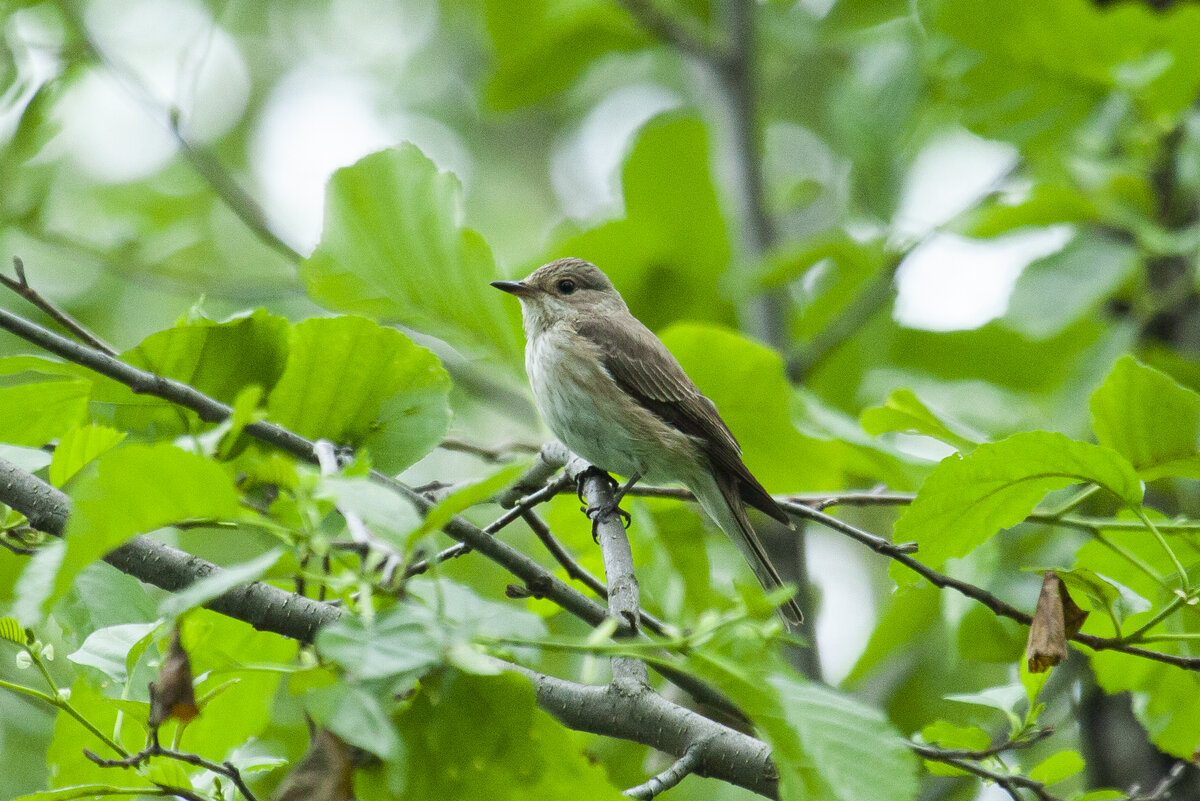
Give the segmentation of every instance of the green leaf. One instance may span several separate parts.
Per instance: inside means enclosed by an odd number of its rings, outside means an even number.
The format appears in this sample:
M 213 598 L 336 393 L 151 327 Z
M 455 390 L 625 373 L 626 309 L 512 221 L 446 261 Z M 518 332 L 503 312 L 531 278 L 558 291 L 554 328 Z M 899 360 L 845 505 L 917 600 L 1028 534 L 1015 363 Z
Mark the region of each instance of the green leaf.
M 1200 9 L 1181 6 L 1168 15 L 1135 3 L 1104 9 L 1084 0 L 1052 0 L 1042 3 L 1005 6 L 981 4 L 968 0 L 951 0 L 940 5 L 927 21 L 932 30 L 948 35 L 962 47 L 948 49 L 943 87 L 964 113 L 962 122 L 982 135 L 1044 148 L 1076 134 L 1107 94 L 1117 89 L 1128 95 L 1146 116 L 1173 115 L 1187 107 L 1200 91 L 1200 58 L 1189 35 L 1200 25 Z
M 1139 264 L 1138 252 L 1133 246 L 1110 237 L 1091 233 L 1079 235 L 1058 252 L 1034 261 L 1023 270 L 1010 297 L 1007 311 L 1001 321 L 1004 325 L 1033 340 L 1045 340 L 1060 334 L 1080 319 L 1091 316 L 1099 304 L 1125 283 L 1137 271 Z
M 926 742 L 943 748 L 956 749 L 983 750 L 991 746 L 991 736 L 978 726 L 964 726 L 944 720 L 939 720 L 925 726 L 921 731 L 921 737 Z
M 306 437 L 328 439 L 339 445 L 366 446 L 379 469 L 395 474 L 428 453 L 444 435 L 449 423 L 449 378 L 436 357 L 399 332 L 358 316 L 309 319 L 293 327 L 287 366 L 267 400 L 270 419 Z
M 1152 742 L 1163 751 L 1180 759 L 1191 759 L 1200 742 L 1200 677 L 1195 672 L 1114 652 L 1092 652 L 1090 659 L 1098 683 L 1106 693 L 1133 692 L 1135 700 L 1132 711 L 1145 728 Z
M 416 695 L 410 708 L 396 718 L 405 741 L 403 797 L 415 799 L 488 799 L 492 801 L 523 801 L 555 798 L 620 799 L 620 792 L 610 784 L 603 767 L 587 756 L 584 736 L 564 728 L 536 706 L 534 690 L 525 679 L 514 675 L 479 676 L 447 671 Z
M 55 487 L 61 487 L 82 468 L 98 456 L 114 447 L 124 439 L 127 434 L 108 427 L 96 425 L 89 425 L 72 429 L 63 436 L 55 449 L 49 469 L 48 479 Z
M 1013 684 L 987 688 L 976 693 L 947 695 L 947 700 L 979 706 L 997 710 L 1004 714 L 1010 725 L 1011 733 L 1015 733 L 1021 730 L 1023 723 L 1022 717 L 1016 711 L 1019 705 L 1028 701 L 1026 690 L 1022 684 Z
M 413 145 L 405 145 L 397 149 L 377 152 L 334 174 L 327 188 L 324 229 L 319 247 L 301 266 L 301 275 L 313 299 L 329 308 L 401 323 L 441 337 L 469 351 L 491 353 L 514 365 L 519 362 L 522 351 L 517 306 L 487 284 L 499 277 L 489 247 L 476 232 L 461 226 L 461 188 L 457 177 L 441 171 Z
M 384 759 L 394 759 L 399 754 L 401 742 L 395 728 L 378 699 L 364 688 L 345 684 L 339 684 L 331 687 L 318 689 L 309 693 L 305 700 L 305 706 L 319 724 L 330 729 L 348 743 L 366 750 Z
M 19 645 L 24 645 L 26 641 L 25 629 L 21 626 L 19 621 L 11 617 L 0 618 L 0 639 L 4 639 Z
M 78 476 L 72 487 L 73 508 L 65 536 L 67 551 L 55 583 L 53 597 L 61 596 L 77 573 L 88 564 L 131 537 L 173 523 L 196 518 L 236 519 L 241 515 L 238 495 L 228 475 L 216 464 L 200 456 L 165 445 L 131 445 L 107 452 L 95 460 L 95 467 Z
M 0 443 L 0 457 L 7 461 L 28 472 L 36 472 L 44 468 L 51 463 L 53 456 L 40 448 L 35 448 L 11 445 Z
M 159 622 L 122 624 L 101 629 L 90 634 L 78 650 L 68 655 L 68 659 L 77 664 L 89 666 L 98 669 L 114 681 L 123 684 L 128 680 L 132 666 L 159 627 Z M 135 648 L 140 645 L 137 655 L 133 655 Z
M 38 447 L 46 444 L 86 421 L 92 382 L 81 380 L 52 380 L 41 382 L 0 388 L 0 441 L 14 445 Z
M 183 642 L 189 653 L 194 674 L 199 677 L 214 676 L 197 686 L 197 697 L 207 697 L 202 715 L 187 726 L 184 742 L 202 743 L 209 754 L 222 755 L 251 741 L 266 736 L 266 732 L 278 722 L 272 703 L 264 703 L 264 699 L 275 698 L 283 671 L 294 670 L 299 646 L 296 642 L 276 634 L 257 631 L 248 624 L 201 608 L 188 613 L 183 623 Z
M 152 759 L 149 763 L 146 773 L 146 778 L 157 784 L 173 787 L 178 787 L 190 790 L 193 786 L 188 773 L 179 762 L 166 759 L 156 760 Z
M 797 734 L 805 754 L 812 761 L 828 789 L 829 795 L 811 796 L 851 801 L 914 799 L 918 793 L 917 759 L 882 713 L 849 697 L 817 684 L 802 682 L 784 674 L 774 674 L 768 679 L 780 696 L 784 717 Z
M 1047 785 L 1053 785 L 1083 770 L 1086 766 L 1082 756 L 1074 750 L 1062 750 L 1048 757 L 1029 771 L 1029 778 L 1042 782 Z
M 634 48 L 646 43 L 646 36 L 619 6 L 598 0 L 486 0 L 484 7 L 488 29 L 496 61 L 487 84 L 487 97 L 490 105 L 500 110 L 509 110 L 541 101 L 565 88 L 594 61 L 607 53 Z
M 809 340 L 817 336 L 856 299 L 886 266 L 889 256 L 881 239 L 859 241 L 839 228 L 791 244 L 769 255 L 769 267 L 760 280 L 762 287 L 786 287 L 797 296 L 795 319 L 792 326 L 792 335 L 800 340 Z
M 811 490 L 842 486 L 839 469 L 843 460 L 850 458 L 841 443 L 811 439 L 801 434 L 789 419 L 792 390 L 785 375 L 783 361 L 777 353 L 733 331 L 714 326 L 685 323 L 674 326 L 663 332 L 662 339 L 703 393 L 711 398 L 742 447 L 745 464 L 769 490 L 786 491 L 802 487 Z M 754 392 L 747 392 L 746 387 L 754 387 Z
M 399 548 L 404 547 L 408 534 L 421 525 L 422 520 L 418 512 L 408 500 L 364 476 L 327 476 L 321 478 L 316 493 L 317 497 L 331 500 L 341 509 L 358 514 L 374 533 Z
M 1167 375 L 1138 361 L 1133 356 L 1125 356 L 1117 361 L 1108 377 L 1090 398 L 1092 426 L 1100 443 L 1117 451 L 1126 457 L 1146 481 L 1170 475 L 1200 479 L 1200 454 L 1197 449 L 1200 432 L 1200 394 L 1182 386 Z
M 258 580 L 277 562 L 284 552 L 282 548 L 274 548 L 249 561 L 237 565 L 227 566 L 219 572 L 201 579 L 175 594 L 166 596 L 159 604 L 159 614 L 168 618 L 175 617 L 190 609 L 200 606 L 234 588 Z
M 869 433 L 876 436 L 885 432 L 900 432 L 926 435 L 951 445 L 961 452 L 970 452 L 983 436 L 972 431 L 968 437 L 957 433 L 924 404 L 911 390 L 899 389 L 890 394 L 883 406 L 869 408 L 863 411 L 860 418 L 863 428 Z
M 991 536 L 1024 520 L 1048 492 L 1078 483 L 1095 483 L 1129 505 L 1140 505 L 1143 487 L 1132 467 L 1117 451 L 1071 439 L 1054 432 L 1025 432 L 999 442 L 983 444 L 969 455 L 954 454 L 943 460 L 924 482 L 916 498 L 897 521 L 893 533 L 896 541 L 917 540 L 923 562 L 939 570 L 948 558 L 964 556 Z
M 436 620 L 431 612 L 422 605 L 410 602 L 399 604 L 368 622 L 354 616 L 348 616 L 320 630 L 317 636 L 317 648 L 324 657 L 338 663 L 355 679 L 366 680 L 397 676 L 414 680 L 441 662 L 443 646 Z
M 688 668 L 729 695 L 751 718 L 759 734 L 771 747 L 772 759 L 779 772 L 779 795 L 785 801 L 815 798 L 843 801 L 909 801 L 917 795 L 917 759 L 882 713 L 848 696 L 802 679 L 780 660 L 778 651 L 755 637 L 726 635 L 727 642 L 715 641 L 687 655 Z
M 26 563 L 13 589 L 14 599 L 10 613 L 26 626 L 33 626 L 41 623 L 44 618 L 44 608 L 55 587 L 55 579 L 63 561 L 67 546 L 62 540 L 52 540 L 39 548 L 37 553 Z
M 233 403 L 244 387 L 256 385 L 268 390 L 277 381 L 284 368 L 288 345 L 288 322 L 284 318 L 259 310 L 249 315 L 218 322 L 202 318 L 184 320 L 171 328 L 152 334 L 135 347 L 122 354 L 122 358 L 137 367 L 187 384 L 225 403 Z M 188 414 L 169 401 L 144 393 L 137 393 L 114 381 L 98 382 L 92 401 L 111 408 L 115 427 L 128 430 L 153 432 L 163 437 L 188 431 Z
M 621 173 L 626 216 L 557 242 L 547 255 L 569 255 L 587 259 L 598 265 L 612 280 L 635 315 L 654 331 L 680 318 L 734 324 L 734 308 L 722 283 L 730 265 L 728 233 L 709 170 L 709 147 L 707 130 L 699 119 L 670 112 L 653 119 L 640 131 Z

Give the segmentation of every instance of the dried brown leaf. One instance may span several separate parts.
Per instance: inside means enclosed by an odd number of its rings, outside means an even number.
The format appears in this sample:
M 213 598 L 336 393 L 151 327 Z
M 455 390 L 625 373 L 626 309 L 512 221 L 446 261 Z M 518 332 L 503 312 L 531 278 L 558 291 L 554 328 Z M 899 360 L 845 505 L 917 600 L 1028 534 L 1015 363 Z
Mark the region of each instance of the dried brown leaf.
M 1031 625 L 1026 650 L 1028 668 L 1031 673 L 1044 672 L 1068 657 L 1068 639 L 1078 632 L 1088 614 L 1074 602 L 1065 586 L 1054 571 L 1046 571 Z
M 189 656 L 182 646 L 180 632 L 177 626 L 173 632 L 166 656 L 163 660 L 158 681 L 149 684 L 151 702 L 149 718 L 149 726 L 155 730 L 171 717 L 185 724 L 198 716 L 199 710 L 195 701 L 192 671 Z
M 353 801 L 352 781 L 354 764 L 350 747 L 336 735 L 323 729 L 316 733 L 304 758 L 281 783 L 274 797 L 276 801 Z

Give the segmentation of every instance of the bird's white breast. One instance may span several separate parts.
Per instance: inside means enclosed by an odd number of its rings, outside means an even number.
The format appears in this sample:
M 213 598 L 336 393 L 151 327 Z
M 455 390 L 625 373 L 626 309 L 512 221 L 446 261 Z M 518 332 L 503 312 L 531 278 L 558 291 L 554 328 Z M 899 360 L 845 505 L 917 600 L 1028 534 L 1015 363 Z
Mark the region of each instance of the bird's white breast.
M 530 337 L 526 350 L 526 366 L 538 408 L 550 429 L 571 450 L 601 469 L 627 476 L 637 473 L 652 478 L 663 475 L 663 463 L 673 449 L 691 447 L 685 437 L 667 426 L 633 401 L 616 383 L 603 367 L 595 350 L 565 327 L 552 326 Z

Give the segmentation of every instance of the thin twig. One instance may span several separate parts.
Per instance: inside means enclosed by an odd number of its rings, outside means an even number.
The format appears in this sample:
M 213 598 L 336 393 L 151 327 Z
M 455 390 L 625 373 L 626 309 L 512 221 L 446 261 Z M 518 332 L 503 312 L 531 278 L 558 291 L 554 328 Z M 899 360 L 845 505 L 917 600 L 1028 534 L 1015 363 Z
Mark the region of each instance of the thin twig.
M 522 517 L 525 512 L 561 493 L 572 482 L 564 475 L 547 483 L 539 489 L 522 498 L 511 508 L 481 531 L 492 537 L 516 520 Z M 404 573 L 405 578 L 427 572 L 434 564 L 439 564 L 466 555 L 473 550 L 468 544 L 460 542 L 443 550 L 431 558 L 412 563 Z
M 953 590 L 984 605 L 996 614 L 1027 626 L 1031 623 L 1032 617 L 979 586 L 952 577 L 931 568 L 912 557 L 913 544 L 907 543 L 896 544 L 825 514 L 804 503 L 778 498 L 779 503 L 791 514 L 818 521 L 835 531 L 847 535 L 877 552 L 903 564 L 939 588 Z M 1200 658 L 1159 652 L 1133 646 L 1121 639 L 1102 637 L 1079 632 L 1069 638 L 1095 650 L 1110 650 L 1141 657 L 1190 670 L 1200 670 Z M 684 489 L 643 487 L 641 494 L 652 493 L 656 496 L 692 500 L 693 496 Z M 871 498 L 868 493 L 856 497 L 862 499 Z M 636 486 L 629 494 L 639 494 Z
M 565 570 L 569 577 L 585 585 L 598 596 L 607 600 L 609 591 L 603 582 L 579 563 L 553 534 L 547 524 L 533 510 L 525 510 L 522 516 L 527 524 L 553 557 Z
M 83 343 L 114 357 L 118 355 L 118 351 L 104 341 L 73 317 L 50 301 L 30 286 L 27 280 L 22 260 L 18 257 L 13 257 L 13 265 L 18 278 L 14 279 L 0 273 L 0 283 L 39 309 L 62 326 Z
M 942 748 L 923 743 L 912 743 L 926 750 L 923 756 L 935 749 L 941 756 L 937 759 L 946 758 L 977 760 L 986 759 L 1008 751 L 1026 749 L 1053 735 L 1054 727 L 1046 727 L 1035 730 L 1021 739 L 1009 739 L 984 749 L 956 749 Z M 933 759 L 932 755 L 926 757 Z
M 909 748 L 924 758 L 949 765 L 991 782 L 1002 788 L 1014 801 L 1024 801 L 1019 790 L 1028 790 L 1040 801 L 1062 801 L 1048 791 L 1044 783 L 1019 774 L 1001 773 L 985 767 L 972 760 L 944 755 L 943 749 L 916 743 L 908 742 Z
M 582 583 L 599 596 L 607 600 L 609 591 L 603 582 L 580 564 L 554 535 L 547 524 L 533 510 L 526 510 L 523 515 L 523 519 L 555 559 L 566 571 L 569 577 Z M 639 617 L 643 627 L 662 637 L 670 636 L 667 624 L 642 608 L 639 612 Z
M 663 792 L 676 786 L 688 775 L 694 772 L 699 764 L 703 752 L 700 743 L 693 743 L 682 756 L 666 769 L 642 784 L 625 790 L 623 795 L 630 798 L 647 800 L 651 799 Z
M 438 445 L 442 450 L 465 453 L 475 456 L 488 463 L 497 464 L 509 462 L 522 455 L 527 455 L 536 453 L 540 450 L 540 446 L 518 441 L 507 442 L 493 447 L 484 446 L 469 442 L 456 437 L 447 437 Z
M 916 542 L 895 543 L 885 538 L 872 534 L 816 509 L 803 504 L 785 500 L 780 504 L 790 515 L 815 521 L 826 527 L 844 534 L 866 545 L 876 552 L 890 557 L 905 556 L 917 552 L 918 547 Z
M 119 767 L 124 768 L 135 767 L 152 757 L 165 757 L 206 769 L 214 773 L 225 776 L 232 781 L 247 801 L 258 801 L 245 783 L 238 769 L 231 762 L 217 763 L 203 758 L 196 754 L 164 748 L 158 742 L 153 742 L 143 750 L 124 759 L 104 759 L 88 749 L 83 749 L 84 756 L 100 767 L 105 768 Z

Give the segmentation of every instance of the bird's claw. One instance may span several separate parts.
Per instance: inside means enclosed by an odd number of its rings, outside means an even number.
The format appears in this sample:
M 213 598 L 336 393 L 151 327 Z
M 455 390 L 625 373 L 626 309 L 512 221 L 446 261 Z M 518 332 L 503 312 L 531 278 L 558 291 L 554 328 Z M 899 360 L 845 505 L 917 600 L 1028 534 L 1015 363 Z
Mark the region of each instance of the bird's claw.
M 631 526 L 631 514 L 620 507 L 617 500 L 613 500 L 607 503 L 595 506 L 581 506 L 581 510 L 587 515 L 592 522 L 592 533 L 594 541 L 598 541 L 598 526 L 601 521 L 615 514 L 619 516 L 626 530 Z

